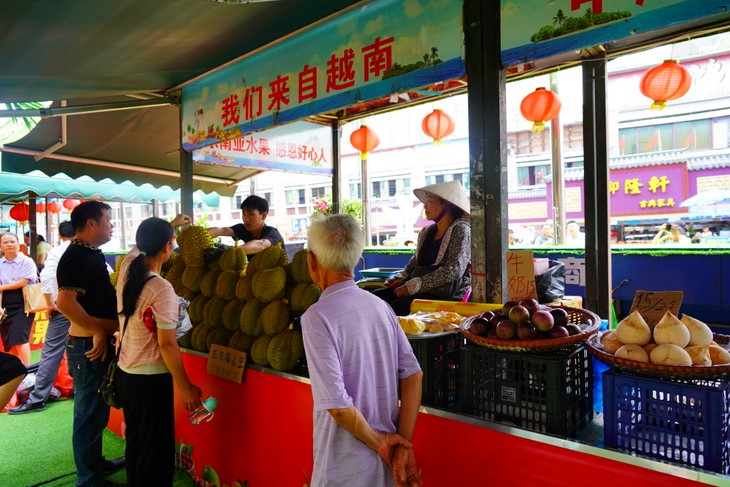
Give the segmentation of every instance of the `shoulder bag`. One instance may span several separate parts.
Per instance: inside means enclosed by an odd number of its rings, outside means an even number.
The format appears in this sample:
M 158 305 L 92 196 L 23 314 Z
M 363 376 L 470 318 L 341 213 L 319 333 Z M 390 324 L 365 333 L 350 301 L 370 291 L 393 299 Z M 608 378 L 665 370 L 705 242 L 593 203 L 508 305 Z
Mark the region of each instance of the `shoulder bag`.
M 40 282 L 26 285 L 22 287 L 22 292 L 24 300 L 24 310 L 27 315 L 47 310 L 48 306 Z
M 118 360 L 121 349 L 123 337 L 129 320 L 129 315 L 125 319 L 119 346 L 114 358 L 110 363 L 107 372 L 102 379 L 98 391 L 101 396 L 104 403 L 109 406 L 117 409 L 121 408 L 121 402 L 115 387 L 115 373 L 117 369 Z

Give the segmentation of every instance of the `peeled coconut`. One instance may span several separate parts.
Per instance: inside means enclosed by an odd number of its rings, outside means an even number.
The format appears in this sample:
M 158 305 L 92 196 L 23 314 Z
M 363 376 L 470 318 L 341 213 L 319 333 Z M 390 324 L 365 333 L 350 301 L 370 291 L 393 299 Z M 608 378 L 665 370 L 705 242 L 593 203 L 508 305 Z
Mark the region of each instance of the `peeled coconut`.
M 709 354 L 711 359 L 712 365 L 717 365 L 730 364 L 730 352 L 727 350 L 717 345 L 709 345 Z
M 640 345 L 634 344 L 626 344 L 621 347 L 616 351 L 615 356 L 621 358 L 647 363 L 649 362 L 649 354 Z
M 651 330 L 643 318 L 638 311 L 634 311 L 625 318 L 617 325 L 616 332 L 617 339 L 623 344 L 636 344 L 642 346 L 650 342 L 651 338 Z
M 647 353 L 651 353 L 652 350 L 658 346 L 658 344 L 652 342 L 648 344 L 647 344 L 642 347 Z
M 708 366 L 712 365 L 712 361 L 709 352 L 709 346 L 689 346 L 685 347 L 685 351 L 690 355 L 692 361 L 692 365 L 703 366 Z
M 713 334 L 710 328 L 704 323 L 696 319 L 684 314 L 681 320 L 682 323 L 688 328 L 690 335 L 689 345 L 694 346 L 707 346 L 711 344 L 713 340 Z
M 616 336 L 615 329 L 610 331 L 606 332 L 601 336 L 601 342 L 604 348 L 605 352 L 612 355 L 616 353 L 617 350 L 623 346 Z
M 685 347 L 689 344 L 690 338 L 689 329 L 674 315 L 668 310 L 654 328 L 653 334 L 654 340 L 657 344 L 674 344 L 681 348 Z
M 682 348 L 674 344 L 659 344 L 650 354 L 651 363 L 665 365 L 690 366 L 692 365 L 692 360 L 688 352 L 687 352 Z

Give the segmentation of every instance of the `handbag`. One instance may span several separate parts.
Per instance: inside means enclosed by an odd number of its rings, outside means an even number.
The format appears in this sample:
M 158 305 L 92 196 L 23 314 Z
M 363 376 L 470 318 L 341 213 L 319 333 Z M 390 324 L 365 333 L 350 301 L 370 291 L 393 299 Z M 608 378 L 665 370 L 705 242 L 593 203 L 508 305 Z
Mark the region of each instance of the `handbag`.
M 29 284 L 21 288 L 24 300 L 24 310 L 27 315 L 47 310 L 49 306 L 48 306 L 40 283 Z
M 126 331 L 129 315 L 125 319 L 119 346 L 117 353 L 109 365 L 106 373 L 102 378 L 98 391 L 101 396 L 104 403 L 109 406 L 117 409 L 121 408 L 121 401 L 115 387 L 115 376 L 119 354 L 121 350 L 123 336 Z

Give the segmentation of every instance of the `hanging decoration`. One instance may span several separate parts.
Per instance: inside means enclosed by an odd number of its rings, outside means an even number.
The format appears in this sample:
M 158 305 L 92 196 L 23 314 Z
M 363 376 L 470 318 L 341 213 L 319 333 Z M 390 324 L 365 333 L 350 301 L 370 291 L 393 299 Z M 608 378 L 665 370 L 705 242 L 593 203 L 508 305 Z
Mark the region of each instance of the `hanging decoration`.
M 350 142 L 354 148 L 361 152 L 361 159 L 363 160 L 367 159 L 368 153 L 373 150 L 379 145 L 380 139 L 376 132 L 364 125 L 352 133 L 350 137 Z
M 39 213 L 44 213 L 46 210 L 46 204 L 41 202 L 36 204 L 36 212 Z
M 29 220 L 30 211 L 29 210 L 29 205 L 25 203 L 18 203 L 10 209 L 9 214 L 12 219 L 19 222 L 23 225 Z
M 640 90 L 643 95 L 653 100 L 650 110 L 660 110 L 664 109 L 667 101 L 677 99 L 685 95 L 688 91 L 691 85 L 692 81 L 691 75 L 688 70 L 679 64 L 677 60 L 670 59 L 657 66 L 651 68 L 644 73 L 640 81 Z
M 47 204 L 47 208 L 46 209 L 47 211 L 55 214 L 60 212 L 62 208 L 62 205 L 56 201 L 52 201 Z
M 433 142 L 434 145 L 441 145 L 442 139 L 453 133 L 455 126 L 453 119 L 448 115 L 439 109 L 434 109 L 433 112 L 425 117 L 422 122 L 422 129 L 425 134 L 434 139 Z
M 71 211 L 77 206 L 81 203 L 81 201 L 77 199 L 65 199 L 63 203 L 63 207 L 70 211 Z
M 560 111 L 561 107 L 561 101 L 555 93 L 543 87 L 538 87 L 535 91 L 527 95 L 522 101 L 520 105 L 520 110 L 523 117 L 529 121 L 533 121 L 532 132 L 541 132 L 544 130 L 545 122 L 554 119 Z

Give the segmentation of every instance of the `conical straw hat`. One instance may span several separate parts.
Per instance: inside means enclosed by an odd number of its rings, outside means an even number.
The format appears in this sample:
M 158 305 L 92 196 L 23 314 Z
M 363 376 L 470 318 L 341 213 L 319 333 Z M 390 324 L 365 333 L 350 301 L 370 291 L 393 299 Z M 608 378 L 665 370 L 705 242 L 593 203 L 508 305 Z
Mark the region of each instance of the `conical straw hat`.
M 425 202 L 429 194 L 437 196 L 464 211 L 467 215 L 470 214 L 470 205 L 468 197 L 459 181 L 455 180 L 450 182 L 437 183 L 413 190 L 414 194 L 421 202 Z

